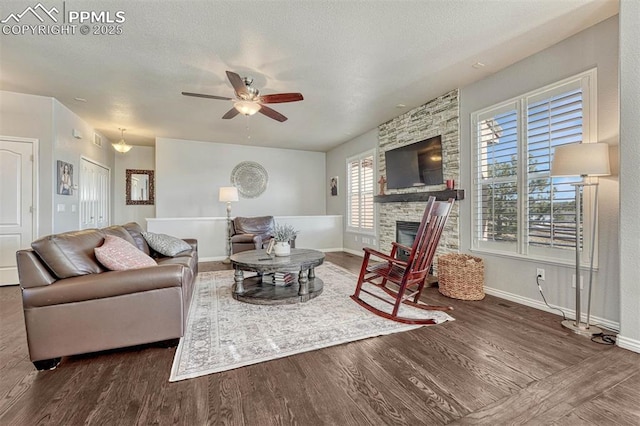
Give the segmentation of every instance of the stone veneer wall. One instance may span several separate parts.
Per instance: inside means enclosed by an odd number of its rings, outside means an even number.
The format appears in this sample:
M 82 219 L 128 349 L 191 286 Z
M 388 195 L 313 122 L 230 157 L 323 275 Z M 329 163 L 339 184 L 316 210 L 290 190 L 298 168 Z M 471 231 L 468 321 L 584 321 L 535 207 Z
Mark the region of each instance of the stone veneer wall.
M 456 89 L 379 126 L 378 130 L 379 150 L 379 175 L 386 176 L 385 151 L 418 142 L 441 134 L 443 155 L 443 180 L 454 179 L 458 184 L 460 167 L 459 112 L 459 91 Z M 397 220 L 420 222 L 426 202 L 401 202 L 399 203 L 378 203 L 378 230 L 379 246 L 382 251 L 391 251 L 391 244 L 396 238 L 395 224 Z M 438 248 L 436 255 L 459 251 L 459 210 L 456 202 L 450 216 Z M 445 189 L 445 184 L 415 188 L 385 190 L 387 194 L 435 191 Z

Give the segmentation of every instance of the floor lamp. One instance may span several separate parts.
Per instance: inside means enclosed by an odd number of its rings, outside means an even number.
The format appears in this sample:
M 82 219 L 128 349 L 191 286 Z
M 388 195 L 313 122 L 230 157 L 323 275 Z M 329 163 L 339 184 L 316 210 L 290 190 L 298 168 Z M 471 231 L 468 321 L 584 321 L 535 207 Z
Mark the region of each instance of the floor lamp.
M 594 246 L 596 232 L 598 205 L 598 182 L 587 182 L 585 178 L 610 175 L 608 148 L 607 143 L 578 143 L 559 146 L 555 148 L 551 170 L 551 176 L 579 176 L 583 177 L 583 182 L 573 183 L 575 190 L 576 216 L 576 233 L 575 237 L 576 253 L 575 275 L 576 301 L 576 316 L 575 321 L 567 320 L 562 321 L 563 326 L 579 334 L 590 336 L 602 333 L 600 329 L 589 324 L 590 318 L 592 284 L 593 276 Z M 589 277 L 586 322 L 582 323 L 581 316 L 580 262 L 581 234 L 581 191 L 588 186 L 595 186 L 594 204 L 589 262 Z
M 219 202 L 226 202 L 227 224 L 227 244 L 226 251 L 227 257 L 222 262 L 226 264 L 230 264 L 231 246 L 231 202 L 238 202 L 238 192 L 236 187 L 220 187 L 219 192 Z

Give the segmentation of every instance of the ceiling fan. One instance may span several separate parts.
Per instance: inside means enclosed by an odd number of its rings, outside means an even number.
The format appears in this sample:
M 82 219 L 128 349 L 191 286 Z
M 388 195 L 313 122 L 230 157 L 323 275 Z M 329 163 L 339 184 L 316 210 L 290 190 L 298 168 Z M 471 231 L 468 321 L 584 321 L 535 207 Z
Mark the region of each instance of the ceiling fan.
M 227 76 L 235 91 L 236 99 L 234 102 L 234 107 L 224 114 L 223 119 L 230 119 L 241 113 L 245 115 L 252 115 L 258 112 L 280 122 L 286 121 L 287 117 L 269 107 L 263 104 L 282 103 L 300 101 L 304 99 L 301 93 L 285 93 L 266 95 L 259 95 L 259 90 L 252 86 L 253 79 L 248 77 L 241 78 L 237 73 L 226 71 Z M 224 100 L 233 100 L 232 98 L 205 94 L 186 92 L 182 92 L 182 95 L 211 99 Z

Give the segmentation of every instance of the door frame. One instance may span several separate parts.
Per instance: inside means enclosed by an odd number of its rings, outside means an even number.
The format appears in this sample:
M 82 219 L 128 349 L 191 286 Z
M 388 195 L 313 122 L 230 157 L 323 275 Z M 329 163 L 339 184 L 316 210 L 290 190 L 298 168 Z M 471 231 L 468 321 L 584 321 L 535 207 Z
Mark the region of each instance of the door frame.
M 112 208 L 113 204 L 112 195 L 113 190 L 112 186 L 112 171 L 110 167 L 105 164 L 83 155 L 80 155 L 80 162 L 85 161 L 92 163 L 107 170 L 109 175 L 108 176 L 109 187 L 108 196 L 108 207 L 107 209 L 109 216 L 107 223 L 109 227 L 112 222 Z M 82 229 L 82 216 L 81 211 L 78 211 L 78 229 Z M 78 169 L 78 184 L 82 186 L 81 177 L 81 164 Z M 81 205 L 80 194 L 78 197 L 78 204 Z
M 39 199 L 40 201 L 39 186 L 39 139 L 35 138 L 30 138 L 0 135 L 0 140 L 11 142 L 26 143 L 31 144 L 32 150 L 32 198 L 32 238 L 35 239 L 39 238 Z

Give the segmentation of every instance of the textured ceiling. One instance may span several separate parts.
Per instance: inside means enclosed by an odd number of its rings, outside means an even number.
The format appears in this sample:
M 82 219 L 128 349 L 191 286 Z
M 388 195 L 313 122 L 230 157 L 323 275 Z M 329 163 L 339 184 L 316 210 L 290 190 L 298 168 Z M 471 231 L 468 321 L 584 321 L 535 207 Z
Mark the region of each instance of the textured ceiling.
M 324 151 L 365 132 L 445 92 L 483 78 L 617 13 L 618 0 L 434 0 L 410 1 L 150 1 L 42 1 L 43 6 L 69 10 L 124 12 L 121 35 L 0 35 L 0 89 L 10 91 L 55 97 L 113 141 L 119 138 L 118 126 L 127 128 L 126 139 L 132 144 L 152 145 L 156 137 L 162 137 Z M 303 92 L 303 102 L 270 105 L 290 119 L 282 124 L 261 115 L 222 120 L 221 116 L 232 107 L 231 102 L 181 96 L 182 90 L 233 97 L 233 91 L 224 74 L 227 69 L 252 78 L 262 93 Z M 3 1 L 0 5 L 0 20 L 38 3 L 34 1 Z M 471 66 L 478 61 L 487 65 L 479 70 Z

